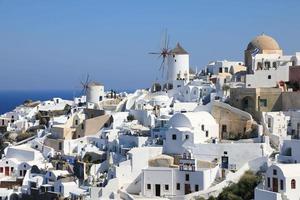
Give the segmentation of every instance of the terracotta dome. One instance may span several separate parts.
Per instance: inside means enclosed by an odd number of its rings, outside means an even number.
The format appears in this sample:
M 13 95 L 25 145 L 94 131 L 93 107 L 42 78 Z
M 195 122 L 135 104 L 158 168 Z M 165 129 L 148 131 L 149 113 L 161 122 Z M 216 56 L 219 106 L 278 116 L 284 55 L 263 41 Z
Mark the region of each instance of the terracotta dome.
M 257 48 L 261 50 L 281 50 L 280 46 L 279 45 L 275 39 L 267 35 L 263 34 L 254 38 L 248 45 L 246 50 L 255 50 L 253 49 Z

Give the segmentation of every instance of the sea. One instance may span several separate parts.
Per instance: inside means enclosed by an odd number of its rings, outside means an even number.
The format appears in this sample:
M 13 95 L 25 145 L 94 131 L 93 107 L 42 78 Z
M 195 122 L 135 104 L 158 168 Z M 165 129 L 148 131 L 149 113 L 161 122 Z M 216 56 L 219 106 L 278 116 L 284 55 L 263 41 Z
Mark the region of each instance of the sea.
M 72 100 L 75 95 L 78 96 L 80 92 L 75 92 L 72 90 L 37 90 L 33 91 L 0 91 L 0 115 L 12 110 L 17 106 L 20 105 L 26 100 L 30 99 L 34 101 L 35 100 L 39 100 L 43 101 L 51 99 L 55 97 L 58 97 L 64 99 Z

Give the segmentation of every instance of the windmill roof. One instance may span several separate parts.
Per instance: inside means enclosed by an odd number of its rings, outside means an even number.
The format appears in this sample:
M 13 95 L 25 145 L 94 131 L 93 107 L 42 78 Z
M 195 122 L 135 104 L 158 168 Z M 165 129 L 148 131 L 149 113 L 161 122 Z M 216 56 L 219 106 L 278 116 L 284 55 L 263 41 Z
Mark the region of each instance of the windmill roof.
M 102 86 L 104 85 L 98 82 L 91 82 L 87 85 L 90 86 Z
M 184 49 L 183 48 L 179 43 L 180 42 L 178 42 L 175 48 L 171 50 L 171 53 L 178 54 L 188 54 L 188 52 Z

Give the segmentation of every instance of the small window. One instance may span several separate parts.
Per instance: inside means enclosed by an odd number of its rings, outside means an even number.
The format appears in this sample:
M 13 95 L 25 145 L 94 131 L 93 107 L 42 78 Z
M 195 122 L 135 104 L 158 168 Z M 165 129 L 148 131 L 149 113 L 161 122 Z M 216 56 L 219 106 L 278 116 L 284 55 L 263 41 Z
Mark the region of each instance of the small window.
M 59 150 L 62 150 L 62 142 L 59 142 Z
M 147 184 L 147 190 L 151 190 L 151 184 Z
M 277 170 L 275 169 L 273 169 L 273 175 L 277 175 Z
M 280 183 L 280 190 L 284 190 L 283 181 L 281 178 Z
M 84 128 L 84 124 L 82 122 L 81 127 L 82 131 Z
M 292 179 L 291 182 L 291 189 L 296 189 L 296 183 L 295 179 Z
M 210 132 L 206 131 L 206 137 L 209 137 L 209 133 Z
M 75 120 L 75 125 L 78 125 L 78 120 Z
M 3 173 L 3 167 L 0 167 L 0 173 Z
M 185 180 L 188 181 L 189 181 L 189 177 L 190 179 L 189 174 L 186 174 L 185 176 Z
M 199 185 L 197 183 L 195 186 L 195 191 L 199 191 Z
M 271 79 L 271 75 L 268 75 L 268 79 Z
M 201 125 L 201 129 L 203 132 L 205 128 L 204 125 Z
M 165 190 L 168 191 L 169 189 L 169 185 L 167 183 L 165 186 Z
M 219 73 L 222 73 L 223 71 L 221 66 L 219 69 Z
M 265 63 L 265 68 L 268 69 L 269 69 L 271 65 L 269 61 L 268 61 L 266 62 Z
M 11 167 L 11 172 L 13 172 L 14 168 L 15 167 Z
M 261 107 L 267 107 L 267 99 L 260 99 L 259 102 Z
M 22 170 L 19 171 L 19 176 L 23 177 L 22 176 Z
M 268 118 L 267 122 L 268 126 L 268 128 L 271 128 L 271 118 Z
M 176 134 L 173 134 L 172 136 L 172 140 L 176 140 L 177 139 Z
M 62 186 L 59 186 L 59 191 L 61 194 L 62 190 Z
M 228 72 L 228 67 L 225 67 L 224 69 L 227 74 Z
M 270 181 L 270 177 L 268 177 L 267 180 L 267 186 L 269 189 L 271 185 Z
M 275 62 L 272 63 L 273 68 L 277 68 L 277 63 Z
M 189 139 L 189 135 L 185 135 L 185 139 L 188 140 Z
M 180 190 L 180 183 L 177 183 L 176 186 L 176 190 Z

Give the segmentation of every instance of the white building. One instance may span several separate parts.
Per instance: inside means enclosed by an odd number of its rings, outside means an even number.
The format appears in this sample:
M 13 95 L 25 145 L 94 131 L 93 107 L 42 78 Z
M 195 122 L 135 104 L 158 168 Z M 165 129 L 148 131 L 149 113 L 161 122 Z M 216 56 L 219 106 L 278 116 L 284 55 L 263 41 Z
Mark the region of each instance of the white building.
M 289 66 L 292 66 L 292 59 L 291 61 L 292 56 L 282 56 L 279 54 L 257 54 L 253 59 L 253 74 L 247 74 L 246 77 L 246 87 L 248 88 L 267 87 L 275 87 L 281 83 L 279 82 L 285 82 L 289 81 Z
M 205 81 L 197 79 L 196 79 L 184 86 L 179 89 L 180 93 L 178 98 L 177 99 L 183 102 L 199 102 L 201 103 L 203 98 L 207 96 L 213 91 L 215 90 L 215 86 L 212 83 Z
M 299 188 L 300 178 L 300 164 L 274 164 L 267 169 L 263 183 L 258 186 L 255 190 L 255 200 L 284 200 L 286 199 L 295 200 L 300 198 Z
M 266 130 L 268 134 L 271 134 L 276 135 L 281 137 L 285 137 L 287 136 L 288 124 L 290 120 L 290 117 L 285 115 L 283 112 L 263 112 L 262 115 L 262 119 L 265 126 L 267 130 Z
M 165 166 L 165 165 L 162 159 L 157 161 L 157 166 L 152 166 L 142 170 L 141 181 L 142 185 L 141 190 L 142 195 L 150 198 L 159 197 L 172 197 L 183 198 L 183 195 L 207 189 L 210 186 L 217 176 L 219 167 L 217 165 L 210 163 L 205 163 L 204 166 L 201 166 L 200 162 L 190 156 L 190 154 L 184 154 L 179 162 L 179 166 Z M 158 166 L 163 164 L 164 166 Z
M 207 142 L 213 139 L 218 138 L 219 132 L 219 127 L 216 121 L 210 113 L 203 111 L 197 112 L 179 113 L 175 114 L 169 121 L 169 129 L 166 133 L 166 138 L 164 142 L 164 152 L 168 154 L 182 154 L 184 150 L 183 145 L 184 143 L 197 144 Z
M 300 163 L 300 140 L 296 140 L 292 139 L 294 140 L 284 140 L 283 143 L 280 148 L 280 153 L 277 157 L 278 162 L 287 163 Z
M 179 84 L 175 81 L 180 81 L 189 82 L 189 55 L 187 51 L 183 49 L 179 43 L 177 43 L 176 47 L 173 49 L 172 49 L 170 53 L 171 55 L 168 56 L 168 60 L 167 79 L 167 83 L 173 84 L 173 87 Z
M 104 86 L 101 84 L 94 82 L 92 82 L 87 85 L 86 102 L 88 103 L 97 104 L 104 99 L 105 94 L 104 90 Z
M 222 73 L 230 73 L 235 71 L 236 66 L 238 66 L 245 67 L 242 65 L 244 65 L 242 61 L 230 61 L 225 60 L 221 61 L 214 61 L 209 63 L 206 67 L 207 73 L 209 73 L 211 75 L 218 75 Z

